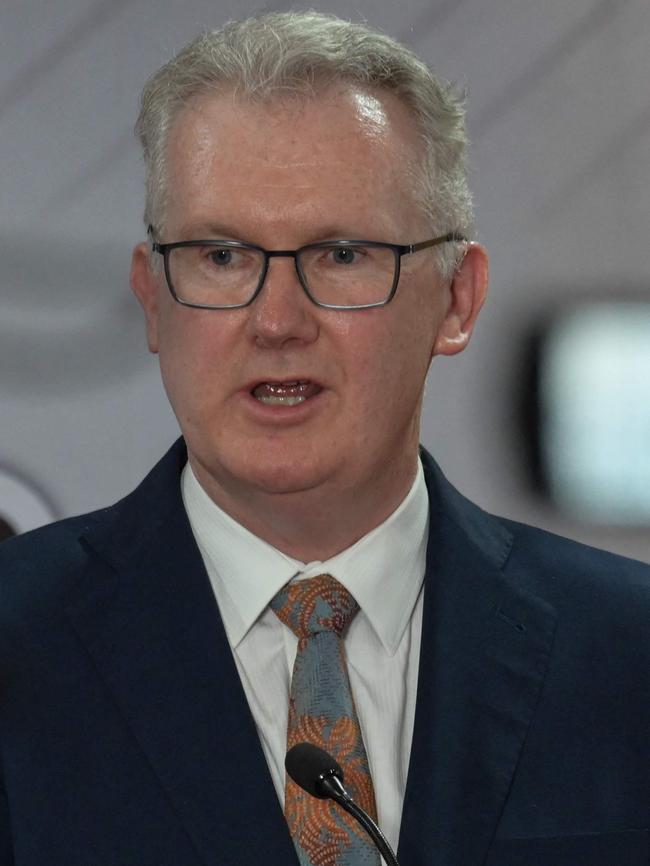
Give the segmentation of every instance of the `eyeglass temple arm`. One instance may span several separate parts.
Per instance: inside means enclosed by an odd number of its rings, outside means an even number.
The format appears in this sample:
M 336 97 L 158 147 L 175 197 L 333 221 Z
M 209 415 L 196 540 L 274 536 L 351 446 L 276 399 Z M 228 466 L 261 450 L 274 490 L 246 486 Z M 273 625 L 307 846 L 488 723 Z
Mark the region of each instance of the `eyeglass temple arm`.
M 418 251 L 448 242 L 467 242 L 468 239 L 460 233 L 455 231 L 431 240 L 425 241 L 410 245 L 406 245 L 403 250 L 407 253 L 414 253 Z
M 161 252 L 160 248 L 160 244 L 156 240 L 156 230 L 153 224 L 149 223 L 147 227 L 147 233 L 153 252 Z
M 400 254 L 411 254 L 419 251 L 428 248 L 448 242 L 467 242 L 468 239 L 460 233 L 455 231 L 434 239 L 413 244 L 399 247 Z M 156 252 L 162 252 L 161 246 L 155 239 L 155 227 L 150 223 L 146 229 L 152 245 L 152 249 Z M 271 256 L 280 256 L 293 255 L 295 251 L 268 251 L 267 254 Z

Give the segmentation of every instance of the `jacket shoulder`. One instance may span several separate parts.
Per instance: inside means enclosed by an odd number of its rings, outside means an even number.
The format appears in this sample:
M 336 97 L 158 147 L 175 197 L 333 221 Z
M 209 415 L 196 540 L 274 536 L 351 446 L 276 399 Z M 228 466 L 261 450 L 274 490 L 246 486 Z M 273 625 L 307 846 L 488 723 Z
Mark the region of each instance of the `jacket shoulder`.
M 43 612 L 67 594 L 82 576 L 90 558 L 106 554 L 109 560 L 119 559 L 122 551 L 153 543 L 166 514 L 182 510 L 180 491 L 180 473 L 188 456 L 183 441 L 178 440 L 133 491 L 116 503 L 105 508 L 59 521 L 9 540 L 0 545 L 0 618 L 16 616 L 19 611 L 24 614 Z
M 462 539 L 487 556 L 490 562 L 499 569 L 507 581 L 561 608 L 571 604 L 588 607 L 600 605 L 602 612 L 606 616 L 608 602 L 618 600 L 628 607 L 639 602 L 647 617 L 650 610 L 650 565 L 577 542 L 545 530 L 491 514 L 469 500 L 453 487 L 430 456 L 422 450 L 422 458 L 430 494 L 433 519 L 442 519 L 456 526 L 456 542 Z
M 3 618 L 19 612 L 27 614 L 29 607 L 45 609 L 54 597 L 60 597 L 77 580 L 86 563 L 87 555 L 82 539 L 84 534 L 99 525 L 110 522 L 116 506 L 61 520 L 10 539 L 0 544 L 0 611 Z
M 505 572 L 511 579 L 525 585 L 528 590 L 544 597 L 560 610 L 570 608 L 581 611 L 584 618 L 589 614 L 610 621 L 618 614 L 625 619 L 634 619 L 641 613 L 646 623 L 650 614 L 650 565 L 630 558 L 598 549 L 531 526 L 500 518 L 501 522 L 512 535 L 513 541 Z

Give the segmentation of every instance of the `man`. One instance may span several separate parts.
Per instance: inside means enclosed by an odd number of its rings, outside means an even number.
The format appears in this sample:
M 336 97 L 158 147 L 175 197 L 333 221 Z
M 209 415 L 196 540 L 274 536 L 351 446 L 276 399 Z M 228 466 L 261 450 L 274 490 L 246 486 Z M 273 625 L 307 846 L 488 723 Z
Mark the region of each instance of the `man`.
M 358 612 L 333 640 L 348 666 L 334 690 L 316 676 L 327 727 L 302 728 L 331 751 L 341 745 L 331 732 L 341 719 L 354 726 L 353 781 L 377 808 L 378 819 L 403 865 L 648 864 L 649 580 L 648 568 L 488 515 L 457 494 L 417 443 L 424 382 L 433 356 L 454 354 L 466 347 L 486 293 L 487 267 L 484 248 L 471 241 L 471 207 L 464 176 L 464 114 L 458 98 L 406 49 L 362 27 L 317 14 L 274 13 L 201 36 L 148 82 L 138 125 L 148 170 L 146 220 L 151 238 L 133 251 L 132 282 L 183 438 L 131 495 L 115 506 L 17 539 L 2 549 L 0 660 L 2 773 L 0 860 L 2 866 L 378 863 L 333 806 L 317 811 L 315 798 L 291 791 L 282 766 L 301 697 L 292 678 L 315 644 L 288 629 L 287 598 L 331 575 Z M 348 676 L 355 707 L 335 721 L 328 714 Z

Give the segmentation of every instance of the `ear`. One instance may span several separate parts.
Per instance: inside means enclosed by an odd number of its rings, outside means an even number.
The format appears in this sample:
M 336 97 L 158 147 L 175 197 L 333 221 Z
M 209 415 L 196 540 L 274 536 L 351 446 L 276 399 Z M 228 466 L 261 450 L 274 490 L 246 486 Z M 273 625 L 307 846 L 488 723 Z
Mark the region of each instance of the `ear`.
M 145 314 L 148 347 L 151 353 L 158 353 L 158 323 L 159 311 L 158 306 L 159 276 L 152 270 L 150 246 L 146 243 L 141 243 L 135 247 L 133 251 L 130 275 L 130 285 Z
M 469 342 L 479 312 L 485 300 L 488 282 L 488 258 L 484 247 L 476 243 L 470 243 L 462 262 L 454 274 L 449 291 L 448 307 L 444 320 L 436 338 L 432 355 L 453 355 L 463 350 Z

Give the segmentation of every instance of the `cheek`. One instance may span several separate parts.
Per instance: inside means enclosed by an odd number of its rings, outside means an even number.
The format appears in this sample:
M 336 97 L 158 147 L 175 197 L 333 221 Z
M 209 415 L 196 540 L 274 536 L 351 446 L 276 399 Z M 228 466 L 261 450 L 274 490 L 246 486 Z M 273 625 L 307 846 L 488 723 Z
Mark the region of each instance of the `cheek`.
M 166 391 L 176 413 L 185 415 L 189 412 L 195 415 L 201 405 L 212 402 L 219 390 L 218 385 L 222 378 L 224 370 L 222 340 L 215 331 L 214 324 L 204 319 L 206 314 L 180 307 L 161 317 L 159 359 L 161 372 Z
M 160 343 L 160 353 L 184 368 L 192 367 L 211 366 L 219 355 L 223 353 L 223 346 L 225 341 L 224 324 L 218 313 L 190 308 L 173 302 L 162 310 L 159 321 Z
M 347 335 L 350 361 L 348 373 L 354 380 L 350 383 L 358 409 L 365 407 L 364 415 L 389 417 L 396 415 L 410 414 L 418 404 L 423 385 L 429 368 L 435 331 L 428 322 L 411 319 L 408 323 L 396 316 L 384 321 L 378 319 L 382 326 L 371 329 L 359 329 Z
M 390 337 L 391 354 L 396 365 L 404 370 L 404 374 L 421 378 L 426 372 L 430 363 L 436 338 L 441 324 L 441 312 L 431 303 L 427 303 L 416 297 L 411 305 L 403 307 Z
M 191 341 L 184 337 L 182 328 L 174 316 L 164 315 L 160 317 L 159 332 L 160 338 L 159 355 L 160 365 L 165 385 L 168 389 L 173 388 L 177 381 L 184 378 L 185 370 L 193 363 L 192 354 L 184 347 L 192 345 Z

